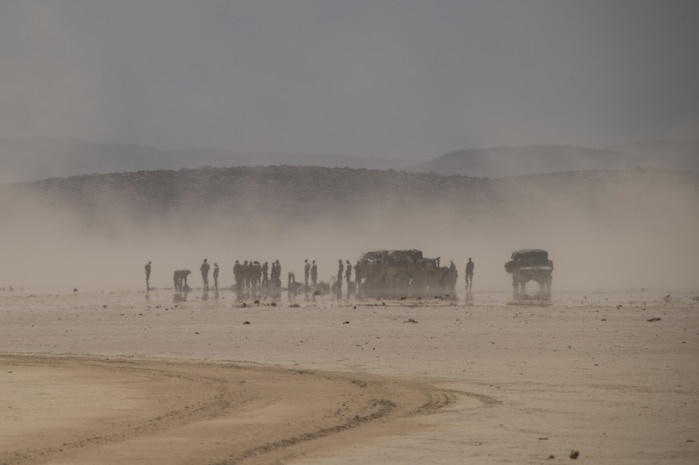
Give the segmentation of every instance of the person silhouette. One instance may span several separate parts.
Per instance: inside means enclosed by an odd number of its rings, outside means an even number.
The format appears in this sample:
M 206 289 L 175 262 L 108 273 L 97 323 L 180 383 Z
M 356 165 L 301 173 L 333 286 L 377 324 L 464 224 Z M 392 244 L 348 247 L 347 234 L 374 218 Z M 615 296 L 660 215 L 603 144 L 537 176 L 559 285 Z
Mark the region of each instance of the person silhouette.
M 204 260 L 200 268 L 201 273 L 203 282 L 205 288 L 208 288 L 208 275 L 210 267 L 206 258 Z
M 466 267 L 465 273 L 466 285 L 466 289 L 470 291 L 472 287 L 472 283 L 473 279 L 475 265 L 471 258 L 469 256 L 468 261 Z
M 147 290 L 149 290 L 149 281 L 151 273 L 151 266 L 152 262 L 150 261 L 148 262 L 147 262 L 145 266 L 146 282 Z

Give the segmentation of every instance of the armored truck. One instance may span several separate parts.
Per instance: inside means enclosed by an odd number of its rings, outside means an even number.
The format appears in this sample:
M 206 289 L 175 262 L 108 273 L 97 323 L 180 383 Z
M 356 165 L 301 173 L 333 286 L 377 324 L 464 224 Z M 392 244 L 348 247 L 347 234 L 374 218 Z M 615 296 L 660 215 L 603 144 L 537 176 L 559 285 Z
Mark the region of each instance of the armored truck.
M 453 296 L 457 277 L 456 267 L 452 264 L 448 267 L 440 266 L 440 258 L 425 258 L 421 250 L 412 249 L 410 250 L 383 250 L 367 252 L 362 255 L 357 263 L 361 278 L 356 282 L 358 294 L 363 297 L 390 298 L 440 296 Z
M 512 275 L 513 297 L 516 300 L 531 298 L 543 300 L 550 300 L 553 266 L 553 262 L 549 260 L 547 251 L 540 249 L 524 249 L 513 252 L 509 261 L 505 263 L 505 270 Z M 536 281 L 539 285 L 539 290 L 538 294 L 531 296 L 527 295 L 526 284 L 530 281 Z

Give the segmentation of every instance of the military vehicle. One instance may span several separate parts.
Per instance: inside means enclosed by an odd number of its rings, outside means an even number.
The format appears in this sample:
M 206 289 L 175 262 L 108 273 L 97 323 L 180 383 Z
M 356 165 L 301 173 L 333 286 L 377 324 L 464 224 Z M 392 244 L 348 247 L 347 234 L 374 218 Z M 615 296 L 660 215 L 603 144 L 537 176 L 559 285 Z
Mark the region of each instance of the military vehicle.
M 505 270 L 512 275 L 513 296 L 515 300 L 532 298 L 542 300 L 549 300 L 551 293 L 553 262 L 548 259 L 548 252 L 541 249 L 522 249 L 512 253 L 511 260 L 505 263 Z M 533 296 L 529 296 L 526 291 L 526 283 L 533 280 L 539 284 L 539 293 Z
M 440 258 L 425 258 L 421 250 L 383 250 L 367 252 L 362 255 L 357 263 L 360 268 L 360 282 L 356 283 L 357 292 L 360 297 L 390 298 L 440 296 L 454 296 L 457 276 L 456 267 L 452 264 L 448 267 L 440 266 Z

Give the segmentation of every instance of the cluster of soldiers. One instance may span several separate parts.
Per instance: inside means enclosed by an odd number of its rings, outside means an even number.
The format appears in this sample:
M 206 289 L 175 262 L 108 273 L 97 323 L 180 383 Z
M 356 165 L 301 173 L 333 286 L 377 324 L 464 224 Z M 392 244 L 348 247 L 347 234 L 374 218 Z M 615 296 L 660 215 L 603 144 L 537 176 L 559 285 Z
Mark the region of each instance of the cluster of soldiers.
M 271 274 L 269 262 L 265 261 L 262 265 L 259 261 L 245 260 L 242 264 L 236 259 L 233 269 L 233 272 L 235 281 L 234 288 L 239 298 L 242 298 L 246 296 L 257 297 L 262 293 L 266 293 L 270 289 L 276 294 L 281 288 L 281 265 L 278 259 L 271 263 Z
M 359 296 L 372 296 L 376 297 L 411 294 L 418 295 L 426 294 L 453 293 L 458 274 L 456 266 L 452 261 L 448 267 L 440 266 L 439 259 L 418 259 L 413 261 L 405 257 L 398 259 L 394 257 L 369 257 L 365 256 L 353 266 L 349 260 L 338 260 L 338 269 L 332 288 L 333 293 L 340 299 L 343 295 L 343 281 L 346 286 L 346 297 Z M 466 267 L 466 290 L 470 293 L 475 265 L 470 257 Z M 354 281 L 351 279 L 354 271 Z
M 338 299 L 343 297 L 343 281 L 346 287 L 346 298 L 362 295 L 363 284 L 369 285 L 367 295 L 371 296 L 377 284 L 383 288 L 388 284 L 382 272 L 388 269 L 384 263 L 365 256 L 352 265 L 350 261 L 339 259 L 337 274 L 329 285 L 318 281 L 318 267 L 315 260 L 304 260 L 304 284 L 297 283 L 294 272 L 288 272 L 287 288 L 291 299 L 300 292 L 311 293 L 315 296 L 331 291 Z M 250 260 L 245 260 L 242 264 L 236 259 L 233 269 L 235 283 L 233 287 L 239 299 L 250 297 L 256 298 L 265 296 L 280 297 L 282 288 L 281 276 L 282 268 L 278 259 L 270 263 Z M 444 269 L 444 276 L 452 289 L 457 275 L 455 266 L 452 261 L 449 267 L 439 267 L 439 259 L 431 260 L 424 260 L 427 265 L 408 267 L 414 271 L 417 267 L 418 273 L 413 274 L 407 282 L 401 284 L 415 286 L 414 279 L 418 279 L 424 267 L 426 277 L 431 278 L 437 270 Z M 189 291 L 188 278 L 191 273 L 190 269 L 178 269 L 173 273 L 174 290 L 179 293 Z M 209 290 L 209 273 L 211 269 L 207 259 L 203 259 L 200 269 L 205 292 Z M 466 269 L 466 292 L 470 294 L 475 266 L 471 258 L 468 258 Z M 219 265 L 213 264 L 213 288 L 218 292 Z M 148 261 L 145 266 L 147 290 L 150 290 L 150 279 L 152 262 Z M 423 264 L 423 260 L 420 258 L 415 265 Z M 437 288 L 435 281 L 430 287 Z M 354 271 L 354 281 L 351 279 Z
M 268 296 L 277 298 L 281 295 L 282 285 L 282 266 L 278 259 L 270 263 L 266 262 L 262 263 L 258 261 L 246 260 L 241 264 L 237 259 L 233 268 L 235 282 L 234 286 L 238 299 L 249 297 L 254 298 Z M 291 298 L 302 291 L 307 294 L 312 291 L 315 296 L 318 291 L 318 267 L 314 259 L 311 264 L 306 258 L 304 262 L 304 284 L 298 283 L 294 272 L 289 272 L 287 278 L 287 289 Z
M 173 274 L 173 284 L 176 292 L 187 292 L 191 289 L 188 284 L 188 278 L 192 271 L 188 269 L 176 269 Z M 211 268 L 207 259 L 204 259 L 200 269 L 205 292 L 209 290 L 209 272 Z M 148 261 L 145 266 L 146 284 L 146 290 L 149 291 L 151 289 L 150 284 L 150 278 L 152 270 L 152 262 Z M 218 291 L 219 266 L 215 262 L 213 268 L 214 289 Z
M 332 286 L 333 293 L 340 299 L 342 296 L 342 291 L 343 279 L 346 283 L 346 294 L 347 298 L 350 298 L 352 294 L 359 294 L 363 273 L 361 264 L 358 260 L 354 267 L 348 259 L 343 263 L 343 259 L 338 259 L 338 269 L 335 281 Z M 355 281 L 352 281 L 352 273 L 353 269 L 355 274 Z
M 204 289 L 207 290 L 209 289 L 209 284 L 208 275 L 210 268 L 210 266 L 207 259 L 204 259 L 202 264 L 200 267 L 200 271 L 202 276 L 202 280 L 204 285 Z M 213 271 L 214 287 L 215 290 L 218 291 L 218 287 L 219 267 L 217 263 L 214 263 Z
M 173 277 L 175 292 L 188 292 L 190 288 L 187 281 L 189 275 L 191 274 L 191 270 L 187 269 L 175 270 Z M 209 291 L 209 272 L 211 268 L 208 262 L 208 259 L 204 259 L 202 265 L 200 266 L 200 270 L 205 291 Z M 218 285 L 219 267 L 217 263 L 214 263 L 213 271 L 214 289 L 218 292 Z M 151 262 L 147 262 L 146 269 L 147 281 L 150 274 L 150 266 Z

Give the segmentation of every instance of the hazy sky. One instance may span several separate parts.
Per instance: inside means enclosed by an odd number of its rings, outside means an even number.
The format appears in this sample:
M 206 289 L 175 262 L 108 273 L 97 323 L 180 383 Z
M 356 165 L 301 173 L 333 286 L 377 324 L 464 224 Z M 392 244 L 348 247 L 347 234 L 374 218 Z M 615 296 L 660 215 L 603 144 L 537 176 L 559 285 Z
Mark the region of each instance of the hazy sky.
M 160 148 L 210 147 L 317 154 L 429 157 L 457 149 L 518 144 L 573 144 L 595 146 L 659 137 L 696 137 L 699 130 L 699 1 L 598 0 L 480 0 L 365 0 L 187 1 L 165 0 L 3 0 L 0 5 L 0 137 L 70 136 L 101 142 L 150 144 Z

